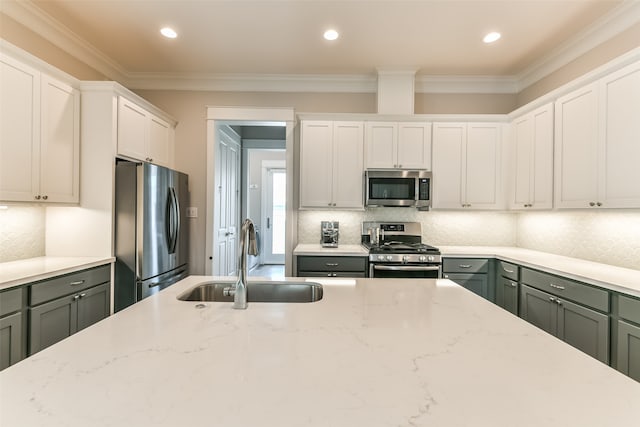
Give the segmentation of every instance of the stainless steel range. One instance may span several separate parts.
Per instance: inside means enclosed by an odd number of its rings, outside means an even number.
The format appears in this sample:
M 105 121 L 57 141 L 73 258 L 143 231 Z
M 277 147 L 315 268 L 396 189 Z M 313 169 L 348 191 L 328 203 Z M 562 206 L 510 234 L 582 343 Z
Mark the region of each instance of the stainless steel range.
M 438 248 L 422 243 L 422 228 L 420 223 L 414 222 L 362 222 L 361 243 L 369 249 L 369 277 L 378 278 L 441 278 L 441 255 Z

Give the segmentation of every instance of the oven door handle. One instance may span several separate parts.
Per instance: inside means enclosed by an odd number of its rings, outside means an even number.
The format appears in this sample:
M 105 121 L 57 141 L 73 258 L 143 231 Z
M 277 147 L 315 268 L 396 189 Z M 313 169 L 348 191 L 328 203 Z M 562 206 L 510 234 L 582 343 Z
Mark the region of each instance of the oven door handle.
M 438 266 L 399 266 L 377 265 L 377 264 L 373 266 L 374 270 L 397 271 L 437 271 L 441 268 Z

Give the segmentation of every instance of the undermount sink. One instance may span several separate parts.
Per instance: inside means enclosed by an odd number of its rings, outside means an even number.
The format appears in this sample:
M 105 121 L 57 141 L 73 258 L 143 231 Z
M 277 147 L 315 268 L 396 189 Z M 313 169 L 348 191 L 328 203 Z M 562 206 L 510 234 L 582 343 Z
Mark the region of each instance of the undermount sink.
M 249 282 L 247 285 L 247 302 L 254 302 L 294 303 L 315 302 L 323 298 L 323 289 L 321 284 L 313 282 L 300 282 L 270 281 L 268 282 Z M 215 302 L 233 302 L 234 298 L 232 295 L 226 295 L 224 289 L 233 286 L 235 282 L 205 282 L 179 295 L 177 300 L 186 301 Z

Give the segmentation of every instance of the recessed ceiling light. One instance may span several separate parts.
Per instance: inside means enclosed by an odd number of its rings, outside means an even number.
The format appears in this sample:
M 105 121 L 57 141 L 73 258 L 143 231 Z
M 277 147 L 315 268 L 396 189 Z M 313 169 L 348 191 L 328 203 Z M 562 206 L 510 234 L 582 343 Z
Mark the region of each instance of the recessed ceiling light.
M 483 42 L 486 43 L 492 43 L 496 41 L 501 38 L 501 34 L 497 32 L 490 32 L 483 38 Z
M 324 32 L 324 38 L 327 40 L 331 41 L 335 40 L 339 37 L 339 33 L 335 30 L 334 29 L 330 29 Z
M 165 27 L 160 30 L 161 33 L 164 37 L 173 39 L 177 37 L 177 35 L 176 31 L 171 28 L 167 27 Z

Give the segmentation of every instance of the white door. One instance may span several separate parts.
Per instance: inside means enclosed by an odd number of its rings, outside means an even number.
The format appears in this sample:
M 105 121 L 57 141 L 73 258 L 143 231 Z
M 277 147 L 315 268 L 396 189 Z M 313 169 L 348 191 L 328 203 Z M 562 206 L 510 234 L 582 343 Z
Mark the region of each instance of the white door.
M 286 199 L 286 170 L 279 168 L 266 168 L 266 179 L 263 196 L 264 216 L 262 219 L 262 253 L 263 264 L 284 264 L 285 244 Z
M 219 140 L 216 151 L 215 187 L 214 226 L 214 275 L 226 276 L 236 274 L 237 264 L 238 237 L 239 189 L 239 147 L 232 134 L 220 129 L 219 134 Z

